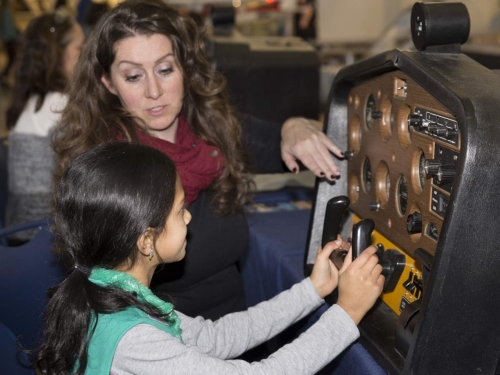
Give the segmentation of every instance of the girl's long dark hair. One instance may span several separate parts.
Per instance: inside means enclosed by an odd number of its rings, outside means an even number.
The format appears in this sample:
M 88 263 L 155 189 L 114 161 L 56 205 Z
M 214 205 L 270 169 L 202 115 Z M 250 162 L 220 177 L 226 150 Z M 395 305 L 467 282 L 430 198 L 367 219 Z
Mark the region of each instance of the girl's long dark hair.
M 40 16 L 31 21 L 23 35 L 18 58 L 15 67 L 15 83 L 12 94 L 11 103 L 6 114 L 6 122 L 9 129 L 14 127 L 28 100 L 33 96 L 37 96 L 35 111 L 39 110 L 43 104 L 46 95 L 50 92 L 64 92 L 67 81 L 63 68 L 63 58 L 64 50 L 70 42 L 70 31 L 77 22 L 62 10 L 57 12 Z
M 133 265 L 138 254 L 137 239 L 149 228 L 154 228 L 156 235 L 162 232 L 173 205 L 177 175 L 174 163 L 164 154 L 152 148 L 127 142 L 113 142 L 91 148 L 76 158 L 60 180 L 56 190 L 54 223 L 57 250 L 73 264 L 90 269 L 94 267 L 113 269 L 124 265 Z M 77 268 L 58 286 L 49 303 L 45 313 L 44 338 L 40 347 L 36 350 L 34 361 L 43 374 L 64 374 L 73 373 L 75 362 L 79 360 L 79 366 L 75 374 L 84 374 L 87 364 L 88 344 L 96 325 L 91 326 L 91 317 L 120 311 L 129 306 L 135 306 L 152 315 L 160 317 L 161 313 L 153 307 L 137 300 L 131 293 L 118 289 L 97 286 L 88 280 L 88 275 Z

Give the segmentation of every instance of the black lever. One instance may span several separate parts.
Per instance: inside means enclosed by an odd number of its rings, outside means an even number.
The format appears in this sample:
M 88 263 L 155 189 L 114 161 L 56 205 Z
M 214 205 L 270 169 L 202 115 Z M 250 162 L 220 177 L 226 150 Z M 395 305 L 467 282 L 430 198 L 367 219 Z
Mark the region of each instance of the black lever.
M 323 248 L 328 242 L 335 241 L 340 231 L 340 227 L 343 217 L 347 210 L 349 206 L 350 202 L 349 198 L 345 196 L 338 196 L 330 199 L 327 203 L 325 214 L 323 232 L 322 236 L 321 247 Z
M 369 246 L 372 245 L 371 236 L 373 231 L 375 227 L 374 221 L 370 219 L 365 219 L 353 225 L 352 244 L 352 260 L 354 261 L 361 253 L 364 250 Z
M 323 248 L 328 242 L 336 240 L 339 233 L 342 220 L 349 206 L 350 202 L 349 198 L 345 196 L 338 196 L 330 199 L 327 203 L 324 222 L 321 246 Z M 346 253 L 347 255 L 347 250 L 343 249 L 337 249 L 339 250 L 334 250 L 330 256 L 331 260 L 339 270 L 342 266 Z

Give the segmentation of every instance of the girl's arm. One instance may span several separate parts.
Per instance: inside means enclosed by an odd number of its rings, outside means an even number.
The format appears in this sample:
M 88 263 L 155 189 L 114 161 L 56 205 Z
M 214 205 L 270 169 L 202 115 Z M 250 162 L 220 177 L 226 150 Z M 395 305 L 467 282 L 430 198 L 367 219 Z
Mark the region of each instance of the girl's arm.
M 232 358 L 272 337 L 311 311 L 323 302 L 317 294 L 310 280 L 306 279 L 289 290 L 244 312 L 231 314 L 215 322 L 205 321 L 200 318 L 188 318 L 181 314 L 184 344 L 171 336 L 151 326 L 140 325 L 127 332 L 118 345 L 113 362 L 112 372 L 117 374 L 134 373 L 163 374 L 167 370 L 172 373 L 199 374 L 213 373 L 224 374 L 313 374 L 326 365 L 359 336 L 357 327 L 347 313 L 340 306 L 334 306 L 324 313 L 319 321 L 292 343 L 285 346 L 265 360 L 252 364 L 239 360 L 226 360 L 222 358 Z

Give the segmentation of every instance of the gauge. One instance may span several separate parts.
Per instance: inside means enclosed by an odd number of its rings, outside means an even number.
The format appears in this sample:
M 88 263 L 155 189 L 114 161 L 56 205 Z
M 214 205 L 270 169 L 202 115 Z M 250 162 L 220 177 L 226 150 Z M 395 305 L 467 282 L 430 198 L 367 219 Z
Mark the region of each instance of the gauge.
M 357 176 L 353 174 L 349 176 L 349 196 L 351 203 L 352 204 L 356 203 L 359 197 L 360 186 L 359 185 L 359 180 Z
M 422 190 L 424 188 L 426 176 L 425 168 L 425 164 L 426 160 L 423 151 L 420 155 L 419 162 L 419 171 L 418 175 L 419 179 L 419 183 Z
M 408 186 L 406 178 L 404 175 L 401 175 L 398 182 L 397 191 L 397 202 L 399 210 L 400 215 L 405 215 L 408 205 Z
M 376 169 L 375 176 L 375 194 L 378 202 L 383 209 L 389 201 L 391 184 L 390 179 L 389 169 L 386 162 L 382 160 L 378 165 Z
M 363 182 L 364 188 L 366 193 L 370 192 L 371 188 L 372 176 L 371 163 L 369 159 L 370 158 L 366 158 L 364 162 L 363 169 Z
M 388 173 L 386 176 L 386 182 L 385 186 L 386 188 L 386 192 L 387 200 L 389 199 L 390 195 L 390 177 Z
M 359 152 L 361 144 L 361 134 L 360 119 L 358 115 L 355 115 L 349 119 L 348 127 L 349 135 L 349 149 L 355 156 Z
M 375 105 L 376 105 L 374 96 L 371 93 L 367 100 L 365 112 L 365 122 L 368 129 L 371 129 L 372 124 L 374 120 L 374 119 L 371 114 L 375 111 Z

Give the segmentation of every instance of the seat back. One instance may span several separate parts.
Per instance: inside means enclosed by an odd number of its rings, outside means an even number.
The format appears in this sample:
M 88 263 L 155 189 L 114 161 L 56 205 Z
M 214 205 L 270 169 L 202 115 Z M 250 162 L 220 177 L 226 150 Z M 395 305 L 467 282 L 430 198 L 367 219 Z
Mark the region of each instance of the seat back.
M 16 338 L 12 331 L 0 321 L 0 374 L 32 375 L 35 375 L 35 371 L 29 367 L 29 361 L 26 354 L 18 350 L 16 343 Z
M 0 230 L 0 238 L 19 231 L 39 226 L 39 231 L 31 241 L 16 247 L 0 246 L 0 321 L 10 328 L 24 348 L 31 349 L 35 348 L 40 342 L 43 322 L 43 314 L 46 304 L 46 291 L 52 286 L 61 283 L 66 275 L 66 270 L 60 261 L 58 256 L 52 252 L 53 242 L 53 235 L 49 230 L 49 221 L 40 221 L 13 228 L 7 228 Z

